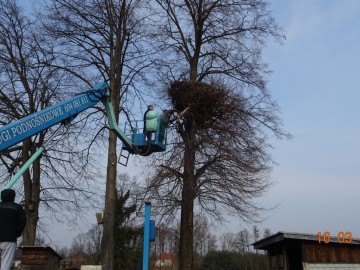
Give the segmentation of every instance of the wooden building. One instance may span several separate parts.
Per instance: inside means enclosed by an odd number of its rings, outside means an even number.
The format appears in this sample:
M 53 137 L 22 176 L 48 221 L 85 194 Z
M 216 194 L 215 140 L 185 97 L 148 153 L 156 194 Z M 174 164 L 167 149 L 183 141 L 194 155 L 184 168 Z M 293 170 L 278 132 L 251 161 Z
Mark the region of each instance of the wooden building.
M 21 270 L 60 270 L 60 260 L 62 259 L 51 247 L 31 246 L 23 246 L 19 248 L 22 250 L 21 265 Z
M 325 269 L 338 270 L 360 270 L 360 239 L 355 239 L 349 234 L 340 232 L 339 234 L 333 236 L 327 233 L 315 235 L 295 233 L 280 232 L 258 241 L 253 244 L 254 248 L 258 250 L 266 250 L 269 260 L 269 270 L 321 270 Z

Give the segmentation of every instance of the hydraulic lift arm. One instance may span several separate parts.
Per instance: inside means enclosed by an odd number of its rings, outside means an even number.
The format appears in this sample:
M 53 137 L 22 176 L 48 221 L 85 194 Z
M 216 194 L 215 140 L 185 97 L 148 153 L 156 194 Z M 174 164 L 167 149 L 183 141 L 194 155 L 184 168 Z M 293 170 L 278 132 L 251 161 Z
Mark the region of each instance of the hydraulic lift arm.
M 126 148 L 131 153 L 140 154 L 133 143 L 117 125 L 113 108 L 110 100 L 109 99 L 109 90 L 105 82 L 101 83 L 98 83 L 89 91 L 79 94 L 74 97 L 55 105 L 11 123 L 0 128 L 0 152 L 40 132 L 58 124 L 65 124 L 71 122 L 78 114 L 78 113 L 96 105 L 100 101 L 104 104 L 110 128 L 115 132 L 118 138 L 122 141 Z M 45 145 L 40 147 L 20 169 L 5 186 L 4 188 L 10 188 L 22 175 L 28 168 L 41 154 L 45 148 Z

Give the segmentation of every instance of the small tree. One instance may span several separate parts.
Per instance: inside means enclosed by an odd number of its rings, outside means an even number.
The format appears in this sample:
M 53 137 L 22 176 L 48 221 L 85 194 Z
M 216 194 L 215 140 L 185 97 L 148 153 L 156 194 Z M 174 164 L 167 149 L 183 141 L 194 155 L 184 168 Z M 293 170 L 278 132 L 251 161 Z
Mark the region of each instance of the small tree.
M 235 244 L 237 251 L 241 254 L 245 254 L 249 252 L 250 244 L 250 235 L 247 229 L 244 229 L 242 230 L 236 234 L 235 240 Z
M 206 217 L 198 215 L 199 216 L 195 216 L 194 225 L 194 250 L 201 258 L 210 250 L 215 249 L 216 246 L 213 240 L 215 236 L 210 232 L 210 227 L 206 218 Z
M 260 236 L 260 232 L 259 228 L 255 225 L 252 227 L 253 231 L 253 236 L 254 242 L 258 241 Z
M 271 232 L 270 228 L 265 228 L 263 232 L 263 238 L 267 238 L 267 237 L 271 236 L 272 233 Z
M 65 255 L 67 255 L 63 258 L 67 258 L 68 267 L 79 267 L 83 264 L 99 264 L 100 260 L 100 244 L 102 229 L 98 224 L 94 224 L 86 233 L 81 233 L 74 237 L 70 248 Z
M 130 195 L 130 191 L 128 191 L 124 194 L 119 194 L 117 199 L 116 206 L 115 226 L 114 237 L 114 244 L 115 242 L 114 251 L 114 269 L 125 269 L 123 270 L 132 269 L 136 269 L 141 262 L 141 258 L 143 230 L 142 227 L 129 224 L 129 220 L 136 211 L 136 204 L 126 205 Z
M 232 251 L 235 250 L 235 237 L 234 233 L 228 232 L 226 232 L 222 234 L 220 238 L 221 244 L 222 251 L 223 250 L 228 251 Z

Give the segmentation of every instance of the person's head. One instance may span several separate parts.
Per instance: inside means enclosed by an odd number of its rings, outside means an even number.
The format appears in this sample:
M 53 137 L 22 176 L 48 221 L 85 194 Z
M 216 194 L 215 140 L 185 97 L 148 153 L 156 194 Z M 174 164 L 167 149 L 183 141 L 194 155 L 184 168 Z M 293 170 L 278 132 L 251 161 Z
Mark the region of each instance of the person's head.
M 152 105 L 148 105 L 148 110 L 153 110 L 154 108 L 154 106 Z
M 1 199 L 4 203 L 5 202 L 9 201 L 14 202 L 15 198 L 15 191 L 12 189 L 5 189 L 1 191 Z

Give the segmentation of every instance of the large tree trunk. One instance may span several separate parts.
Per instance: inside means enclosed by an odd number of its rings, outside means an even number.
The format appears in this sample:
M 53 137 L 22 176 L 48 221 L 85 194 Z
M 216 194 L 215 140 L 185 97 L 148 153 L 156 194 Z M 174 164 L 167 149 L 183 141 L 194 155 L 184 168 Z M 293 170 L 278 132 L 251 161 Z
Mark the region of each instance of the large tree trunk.
M 40 159 L 37 159 L 32 165 L 32 179 L 29 170 L 26 170 L 23 176 L 24 187 L 25 199 L 25 210 L 27 217 L 27 223 L 23 233 L 23 240 L 22 245 L 32 246 L 35 244 L 36 236 L 37 225 L 39 218 L 40 189 Z M 28 161 L 30 157 L 28 154 L 31 143 L 30 139 L 23 142 L 23 157 L 22 164 Z
M 180 227 L 180 232 L 179 255 L 178 257 L 179 261 L 179 270 L 189 270 L 193 269 L 194 262 L 193 257 L 193 212 L 194 198 L 189 194 L 193 193 L 188 189 L 191 189 L 191 182 L 190 184 L 191 179 L 184 180 L 184 184 L 182 194 L 181 222 Z
M 113 233 L 114 235 L 115 218 L 116 196 L 116 186 L 117 164 L 116 146 L 117 138 L 115 134 L 110 130 L 108 153 L 108 162 L 107 171 L 106 188 L 105 201 L 104 222 L 104 226 L 103 235 L 101 243 L 101 264 L 108 266 L 110 270 L 114 269 L 113 268 L 114 244 L 114 240 Z
M 185 126 L 185 133 L 183 137 L 185 147 L 184 152 L 184 163 L 183 186 L 182 192 L 181 213 L 180 231 L 179 252 L 178 258 L 179 262 L 179 270 L 190 270 L 194 268 L 193 245 L 193 241 L 194 237 L 193 232 L 193 223 L 194 201 L 196 197 L 195 168 L 195 151 L 194 147 L 195 141 L 194 123 L 191 119 L 187 119 L 187 123 Z M 189 71 L 190 81 L 196 81 L 197 73 L 197 59 L 193 58 L 190 62 L 190 69 Z
M 108 155 L 105 200 L 104 221 L 104 225 L 103 234 L 101 242 L 101 264 L 108 266 L 110 270 L 114 269 L 113 268 L 114 262 L 114 238 L 115 216 L 117 196 L 116 184 L 117 176 L 117 157 L 116 153 L 117 147 L 117 137 L 115 133 L 110 130 L 109 135 Z M 111 98 L 115 116 L 119 115 L 120 91 L 121 80 L 112 79 L 110 82 Z M 111 61 L 110 66 L 111 74 L 115 74 L 115 65 L 114 61 Z M 118 116 L 116 121 L 118 122 Z M 120 73 L 121 75 L 121 68 Z
M 196 189 L 194 175 L 195 166 L 195 162 L 194 137 L 193 124 L 190 122 L 186 128 L 185 142 L 184 161 L 183 188 L 182 191 L 181 219 L 180 227 L 179 260 L 179 270 L 189 270 L 193 269 L 194 264 L 193 253 L 193 212 L 194 202 L 196 195 Z

